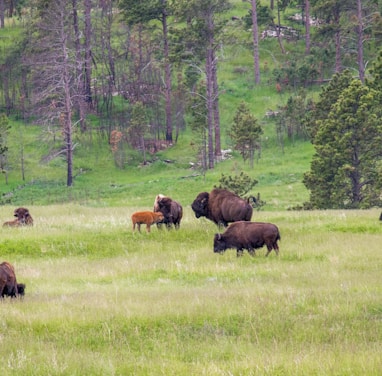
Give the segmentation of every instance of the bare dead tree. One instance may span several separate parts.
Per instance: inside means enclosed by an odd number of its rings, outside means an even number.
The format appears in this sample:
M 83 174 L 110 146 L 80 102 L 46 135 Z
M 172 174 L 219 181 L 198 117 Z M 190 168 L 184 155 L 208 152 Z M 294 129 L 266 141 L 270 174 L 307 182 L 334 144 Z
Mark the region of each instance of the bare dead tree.
M 72 5 L 64 0 L 52 0 L 40 13 L 40 18 L 31 27 L 35 30 L 30 40 L 29 48 L 30 52 L 27 62 L 31 69 L 31 78 L 33 90 L 33 102 L 35 113 L 41 123 L 46 125 L 55 124 L 61 127 L 63 138 L 63 146 L 58 154 L 65 155 L 67 167 L 67 186 L 71 186 L 73 182 L 73 153 L 75 146 L 73 140 L 74 126 L 72 118 L 73 107 L 79 97 L 83 95 L 78 89 L 80 87 L 78 73 L 81 69 L 77 66 L 83 62 L 76 59 L 75 38 L 75 33 L 73 29 L 73 13 L 70 9 Z

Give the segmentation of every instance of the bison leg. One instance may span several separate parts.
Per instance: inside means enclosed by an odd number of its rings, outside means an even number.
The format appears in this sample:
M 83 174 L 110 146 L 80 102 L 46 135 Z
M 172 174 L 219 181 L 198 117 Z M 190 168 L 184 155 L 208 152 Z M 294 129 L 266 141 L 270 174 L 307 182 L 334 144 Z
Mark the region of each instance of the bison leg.
M 255 250 L 251 248 L 248 249 L 249 254 L 253 257 L 255 256 Z
M 277 243 L 277 241 L 275 242 L 273 247 L 276 253 L 277 256 L 279 253 L 279 247 Z
M 146 224 L 146 229 L 149 234 L 150 232 L 150 224 Z
M 272 251 L 273 247 L 272 245 L 267 245 L 267 249 L 266 258 L 268 256 L 271 251 Z
M 241 257 L 243 254 L 243 249 L 237 249 L 237 257 Z

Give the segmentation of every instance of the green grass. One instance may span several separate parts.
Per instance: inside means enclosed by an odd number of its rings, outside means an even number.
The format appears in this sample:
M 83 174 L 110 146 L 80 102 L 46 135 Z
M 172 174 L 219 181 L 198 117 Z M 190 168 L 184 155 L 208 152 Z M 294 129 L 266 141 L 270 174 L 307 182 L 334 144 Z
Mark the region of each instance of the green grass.
M 14 263 L 19 282 L 27 283 L 26 297 L 21 301 L 0 301 L 0 355 L 2 359 L 2 375 L 229 375 L 378 375 L 382 370 L 380 353 L 382 333 L 382 290 L 380 282 L 382 229 L 378 220 L 379 210 L 294 212 L 278 211 L 256 213 L 256 220 L 269 221 L 278 225 L 281 231 L 280 256 L 271 253 L 267 259 L 262 248 L 253 259 L 247 253 L 237 259 L 235 250 L 228 250 L 223 256 L 212 252 L 212 240 L 217 228 L 211 221 L 195 218 L 189 206 L 185 207 L 185 215 L 179 231 L 160 231 L 153 227 L 151 233 L 132 233 L 130 216 L 138 207 L 93 208 L 77 205 L 52 205 L 30 207 L 35 223 L 34 228 L 0 229 L 2 240 L 0 251 L 3 259 Z M 2 213 L 11 213 L 13 207 L 3 207 Z

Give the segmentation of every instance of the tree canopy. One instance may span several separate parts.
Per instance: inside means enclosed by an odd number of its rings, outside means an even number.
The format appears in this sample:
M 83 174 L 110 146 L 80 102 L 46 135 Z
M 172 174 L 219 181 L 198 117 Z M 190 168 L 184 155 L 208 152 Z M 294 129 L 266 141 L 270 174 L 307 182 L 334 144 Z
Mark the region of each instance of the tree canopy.
M 332 106 L 326 119 L 318 120 L 318 127 L 313 143 L 316 151 L 311 162 L 311 170 L 304 175 L 304 184 L 310 191 L 310 202 L 313 207 L 321 209 L 336 208 L 368 208 L 375 205 L 381 206 L 382 172 L 382 115 L 378 99 L 378 94 L 374 89 L 362 84 L 360 80 L 354 79 L 340 93 L 337 100 Z

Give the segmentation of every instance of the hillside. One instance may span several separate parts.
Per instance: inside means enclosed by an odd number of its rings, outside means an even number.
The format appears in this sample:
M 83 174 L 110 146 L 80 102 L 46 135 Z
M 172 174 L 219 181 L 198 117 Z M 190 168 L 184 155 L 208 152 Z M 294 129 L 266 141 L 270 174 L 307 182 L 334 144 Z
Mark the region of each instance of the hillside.
M 227 44 L 221 52 L 218 75 L 221 94 L 220 101 L 222 146 L 225 150 L 232 147 L 225 133 L 231 124 L 235 110 L 241 101 L 246 101 L 264 129 L 261 155 L 252 170 L 237 153 L 231 153 L 231 158 L 218 164 L 214 170 L 208 170 L 205 175 L 195 168 L 196 151 L 193 147 L 193 136 L 188 128 L 182 132 L 174 145 L 150 157 L 152 162 L 145 166 L 139 165 L 130 153 L 123 169 L 117 167 L 105 136 L 92 132 L 75 134 L 74 169 L 74 187 L 66 188 L 66 165 L 62 155 L 55 157 L 49 153 L 49 147 L 60 139 L 60 135 L 51 133 L 36 126 L 11 119 L 11 128 L 8 140 L 8 175 L 4 174 L 0 185 L 1 203 L 7 205 L 41 205 L 70 202 L 96 206 L 118 206 L 122 205 L 151 206 L 154 196 L 160 192 L 177 198 L 186 205 L 191 203 L 199 191 L 212 189 L 222 175 L 234 175 L 244 171 L 258 182 L 252 193 L 260 193 L 262 199 L 267 203 L 263 210 L 285 210 L 308 200 L 308 193 L 301 181 L 303 173 L 309 169 L 313 148 L 309 142 L 300 141 L 292 142 L 286 140 L 283 151 L 276 140 L 275 124 L 264 115 L 269 110 L 275 110 L 279 104 L 284 103 L 293 92 L 287 90 L 280 92 L 276 90 L 270 67 L 280 65 L 286 57 L 281 55 L 276 40 L 268 39 L 261 42 L 261 85 L 253 85 L 253 60 L 251 50 L 245 47 L 249 42 L 251 33 L 241 33 L 241 43 Z M 229 14 L 242 17 L 247 11 L 249 5 L 234 1 L 234 7 Z M 286 44 L 287 50 L 302 50 L 304 41 Z M 22 162 L 24 167 L 24 181 L 22 177 Z M 319 88 L 312 88 L 312 96 Z M 6 34 L 8 30 L 1 30 L 2 35 Z

